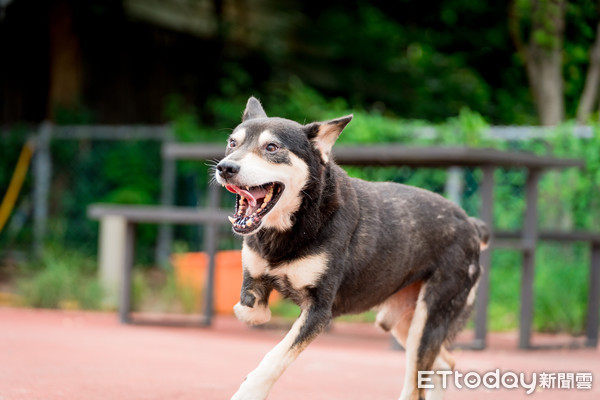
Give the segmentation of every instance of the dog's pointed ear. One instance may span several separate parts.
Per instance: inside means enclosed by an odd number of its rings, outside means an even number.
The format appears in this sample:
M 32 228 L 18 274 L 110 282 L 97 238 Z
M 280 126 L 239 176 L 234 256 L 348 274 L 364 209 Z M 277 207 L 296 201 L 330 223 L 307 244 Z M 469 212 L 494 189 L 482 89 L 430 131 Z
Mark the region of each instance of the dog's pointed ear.
M 267 118 L 267 115 L 264 110 L 259 100 L 252 96 L 248 99 L 246 107 L 242 117 L 242 122 L 253 119 L 258 118 Z
M 316 122 L 306 125 L 304 128 L 308 138 L 320 152 L 323 160 L 327 163 L 329 160 L 332 148 L 337 139 L 347 124 L 352 120 L 353 116 L 352 114 L 346 116 L 328 121 L 322 122 Z

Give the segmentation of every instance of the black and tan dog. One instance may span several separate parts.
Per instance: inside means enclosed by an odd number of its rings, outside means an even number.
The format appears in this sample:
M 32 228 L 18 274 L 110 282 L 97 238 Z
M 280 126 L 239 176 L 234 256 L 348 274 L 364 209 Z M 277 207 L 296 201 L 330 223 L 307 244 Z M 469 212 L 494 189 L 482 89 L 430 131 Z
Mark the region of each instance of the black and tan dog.
M 480 248 L 488 242 L 488 230 L 481 221 L 468 217 L 462 209 L 438 195 L 421 189 L 394 183 L 377 183 L 351 178 L 332 160 L 331 149 L 342 130 L 350 121 L 352 115 L 329 121 L 302 125 L 287 119 L 268 117 L 257 99 L 249 98 L 241 123 L 229 137 L 225 158 L 216 167 L 216 180 L 236 195 L 235 215 L 230 218 L 235 233 L 244 236 L 242 255 L 243 279 L 240 301 L 235 307 L 235 314 L 241 320 L 251 324 L 265 324 L 271 317 L 267 302 L 273 288 L 302 307 L 301 314 L 285 337 L 248 376 L 231 399 L 264 400 L 274 383 L 307 345 L 337 316 L 378 308 L 377 324 L 394 335 L 406 349 L 406 374 L 401 399 L 437 398 L 444 396 L 440 385 L 427 393 L 417 387 L 418 370 L 452 370 L 455 364 L 445 347 L 462 326 L 473 301 L 480 272 L 479 260 Z

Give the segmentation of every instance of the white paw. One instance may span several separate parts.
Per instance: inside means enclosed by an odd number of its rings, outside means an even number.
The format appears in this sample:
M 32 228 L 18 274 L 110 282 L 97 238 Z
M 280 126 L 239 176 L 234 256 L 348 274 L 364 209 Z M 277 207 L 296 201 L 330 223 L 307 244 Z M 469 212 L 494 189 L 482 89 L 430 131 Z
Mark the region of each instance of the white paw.
M 251 378 L 247 378 L 242 384 L 236 393 L 232 396 L 231 400 L 265 400 L 267 397 L 269 392 L 269 388 L 263 385 L 257 384 L 252 382 Z
M 238 302 L 234 307 L 234 312 L 236 316 L 239 320 L 252 325 L 256 325 L 263 324 L 267 322 L 271 319 L 271 312 L 268 306 L 261 306 L 255 303 L 255 307 L 250 307 L 243 305 Z

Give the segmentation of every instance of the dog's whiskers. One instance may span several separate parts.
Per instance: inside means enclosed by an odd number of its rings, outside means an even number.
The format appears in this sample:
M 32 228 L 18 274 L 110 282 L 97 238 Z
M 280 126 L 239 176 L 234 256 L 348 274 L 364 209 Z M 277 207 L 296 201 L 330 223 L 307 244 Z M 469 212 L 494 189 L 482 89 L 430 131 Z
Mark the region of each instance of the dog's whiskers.
M 216 173 L 217 169 L 216 168 L 220 160 L 216 159 L 212 159 L 203 164 L 209 168 L 209 174 L 210 178 L 208 183 L 210 184 L 208 185 L 219 185 L 220 187 L 220 183 L 216 180 Z
M 221 186 L 221 184 L 217 181 L 215 176 L 214 175 L 214 174 L 209 175 L 211 176 L 209 180 L 208 184 L 212 186 Z
M 210 159 L 212 160 L 207 160 L 207 161 L 204 165 L 214 169 L 218 164 L 221 161 L 217 159 Z

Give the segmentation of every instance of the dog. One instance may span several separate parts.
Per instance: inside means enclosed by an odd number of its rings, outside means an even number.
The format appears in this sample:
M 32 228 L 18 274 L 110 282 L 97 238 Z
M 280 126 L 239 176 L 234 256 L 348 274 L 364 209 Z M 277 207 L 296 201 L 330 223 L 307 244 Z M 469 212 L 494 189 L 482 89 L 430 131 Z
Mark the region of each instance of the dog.
M 260 400 L 266 398 L 275 382 L 306 347 L 337 316 L 377 309 L 376 324 L 393 335 L 406 350 L 406 375 L 400 399 L 442 398 L 441 380 L 426 392 L 418 386 L 418 370 L 454 370 L 454 361 L 447 349 L 449 343 L 464 324 L 474 300 L 481 269 L 479 262 L 480 251 L 488 244 L 489 230 L 482 221 L 468 216 L 461 208 L 437 194 L 418 188 L 391 182 L 369 182 L 349 177 L 335 162 L 332 153 L 333 144 L 354 115 L 303 125 L 284 118 L 268 117 L 259 101 L 252 96 L 247 103 L 242 120 L 228 138 L 225 156 L 216 166 L 215 177 L 217 182 L 236 195 L 235 214 L 229 218 L 234 233 L 243 237 L 242 255 L 243 277 L 240 300 L 233 309 L 237 318 L 251 325 L 266 323 L 272 316 L 267 302 L 273 289 L 300 305 L 301 313 L 281 342 L 272 349 L 242 383 L 232 400 Z

